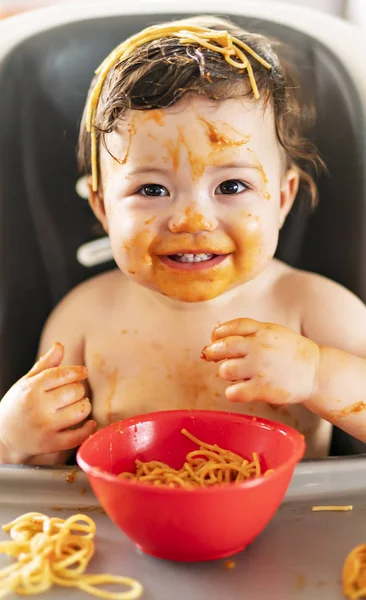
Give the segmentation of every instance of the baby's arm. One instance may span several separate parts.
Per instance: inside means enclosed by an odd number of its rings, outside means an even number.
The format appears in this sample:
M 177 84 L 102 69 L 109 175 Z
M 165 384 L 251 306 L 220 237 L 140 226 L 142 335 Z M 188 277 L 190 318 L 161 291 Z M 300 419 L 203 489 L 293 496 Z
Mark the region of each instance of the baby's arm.
M 300 286 L 302 297 L 302 311 L 303 337 L 279 325 L 262 323 L 247 319 L 238 319 L 219 326 L 213 332 L 213 343 L 204 350 L 206 360 L 224 361 L 220 367 L 220 376 L 233 383 L 226 391 L 228 399 L 235 402 L 259 400 L 275 404 L 303 403 L 311 410 L 350 434 L 366 442 L 366 308 L 360 301 L 342 287 L 320 277 L 303 274 L 292 284 Z
M 31 371 L 15 384 L 4 397 L 0 404 L 0 463 L 50 464 L 63 464 L 71 453 L 71 449 L 77 446 L 94 431 L 95 423 L 91 421 L 83 422 L 89 415 L 91 407 L 87 394 L 87 372 L 84 366 L 83 347 L 83 316 L 78 300 L 79 292 L 75 291 L 63 300 L 51 315 L 44 329 L 40 346 L 41 357 Z M 55 340 L 60 340 L 63 344 L 54 344 Z
M 306 293 L 304 297 L 303 334 L 317 343 L 320 348 L 320 357 L 316 380 L 312 397 L 305 403 L 308 408 L 362 441 L 366 443 L 366 307 L 359 299 L 341 286 L 322 277 L 312 275 L 307 278 Z

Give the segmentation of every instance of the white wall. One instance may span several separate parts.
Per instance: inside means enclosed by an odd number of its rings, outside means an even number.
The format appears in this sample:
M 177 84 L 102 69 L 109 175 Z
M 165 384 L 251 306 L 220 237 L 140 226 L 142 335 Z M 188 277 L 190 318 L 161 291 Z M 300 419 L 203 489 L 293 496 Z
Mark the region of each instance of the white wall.
M 346 18 L 353 22 L 366 28 L 366 0 L 348 0 L 347 5 L 346 12 L 345 14 Z M 366 32 L 365 34 L 365 45 L 366 43 Z
M 282 0 L 290 4 L 301 5 L 310 7 L 339 16 L 349 16 L 351 21 L 365 23 L 366 19 L 366 0 Z M 40 6 L 68 2 L 73 0 L 0 0 L 0 11 L 13 11 Z M 119 4 L 123 4 L 123 0 L 116 0 Z M 101 1 L 99 0 L 87 0 L 91 2 Z M 257 0 L 257 2 L 268 1 L 269 0 Z M 178 0 L 172 0 L 173 3 Z M 244 5 L 246 0 L 243 0 Z M 271 0 L 274 2 L 277 0 Z
M 302 5 L 311 7 L 340 16 L 343 14 L 345 0 L 284 0 L 292 4 Z M 38 5 L 56 4 L 67 1 L 70 2 L 70 0 L 0 0 L 0 9 L 16 11 L 15 10 Z M 119 0 L 119 3 L 123 3 L 123 0 Z M 243 4 L 245 4 L 245 0 L 243 0 Z M 256 1 L 260 2 L 263 0 L 258 0 Z M 88 0 L 91 1 L 98 1 L 96 0 Z M 172 0 L 173 3 L 175 0 Z
M 290 4 L 306 6 L 326 12 L 339 16 L 343 16 L 346 0 L 284 0 Z M 257 0 L 258 3 L 263 0 Z

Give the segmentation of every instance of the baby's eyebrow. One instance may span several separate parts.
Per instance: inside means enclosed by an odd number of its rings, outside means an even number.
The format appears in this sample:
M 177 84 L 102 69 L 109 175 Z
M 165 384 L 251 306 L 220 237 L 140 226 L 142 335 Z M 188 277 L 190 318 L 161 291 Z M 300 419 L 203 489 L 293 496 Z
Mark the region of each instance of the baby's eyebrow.
M 262 170 L 261 166 L 254 163 L 242 162 L 234 162 L 236 163 L 230 162 L 232 163 L 222 163 L 214 165 L 208 166 L 208 168 L 232 169 L 252 169 L 261 171 Z
M 255 170 L 262 171 L 261 167 L 257 164 L 245 162 L 239 162 L 237 163 L 225 163 L 219 164 L 207 165 L 206 169 L 250 169 Z M 132 169 L 126 174 L 127 177 L 131 177 L 142 174 L 146 175 L 150 173 L 156 174 L 167 174 L 171 173 L 172 169 L 170 168 L 157 167 L 153 167 L 149 166 L 143 166 Z
M 151 173 L 166 174 L 171 172 L 171 169 L 167 168 L 159 167 L 153 167 L 151 165 L 144 167 L 146 166 L 137 167 L 128 171 L 126 174 L 127 177 L 131 177 L 142 174 L 147 174 Z

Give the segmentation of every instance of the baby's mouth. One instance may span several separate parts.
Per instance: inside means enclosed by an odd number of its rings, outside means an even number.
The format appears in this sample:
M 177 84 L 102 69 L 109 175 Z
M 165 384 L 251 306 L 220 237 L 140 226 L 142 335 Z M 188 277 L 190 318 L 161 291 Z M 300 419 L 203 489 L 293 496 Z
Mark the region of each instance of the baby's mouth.
M 189 252 L 179 252 L 172 254 L 168 254 L 158 255 L 159 260 L 164 264 L 166 268 L 173 270 L 186 271 L 201 271 L 210 269 L 217 266 L 225 260 L 231 253 L 219 254 L 208 252 L 187 251 Z
M 214 258 L 219 255 L 211 253 L 200 253 L 196 254 L 190 253 L 180 253 L 176 254 L 168 255 L 168 258 L 173 261 L 179 263 L 199 263 L 208 261 Z

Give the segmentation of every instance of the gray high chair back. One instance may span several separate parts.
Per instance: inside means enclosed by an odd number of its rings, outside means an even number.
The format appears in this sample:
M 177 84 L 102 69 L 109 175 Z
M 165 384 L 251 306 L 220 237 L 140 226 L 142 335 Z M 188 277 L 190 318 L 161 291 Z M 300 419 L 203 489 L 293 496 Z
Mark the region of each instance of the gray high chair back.
M 86 202 L 76 193 L 75 186 L 80 176 L 77 171 L 75 156 L 79 122 L 93 70 L 118 43 L 147 25 L 196 13 L 194 2 L 189 0 L 185 14 L 178 14 L 167 4 L 166 12 L 151 14 L 148 4 L 133 8 L 127 3 L 87 7 L 80 5 L 36 11 L 0 24 L 0 366 L 0 396 L 32 366 L 44 321 L 57 302 L 78 283 L 114 266 L 112 261 L 91 267 L 80 264 L 76 258 L 78 247 L 98 237 L 95 219 Z M 299 197 L 282 233 L 278 256 L 291 265 L 323 274 L 343 284 L 366 301 L 366 270 L 364 265 L 366 233 L 365 95 L 357 76 L 361 49 L 356 28 L 329 17 L 308 11 L 293 10 L 289 7 L 276 11 L 273 3 L 266 7 L 234 2 L 227 16 L 245 28 L 266 33 L 290 45 L 304 88 L 314 91 L 318 117 L 311 135 L 328 167 L 329 175 L 322 175 L 319 182 L 320 204 L 313 214 L 307 209 Z M 364 453 L 366 446 L 335 429 L 332 446 L 332 454 Z M 222 4 L 212 0 L 199 11 L 213 14 L 222 11 Z M 352 58 L 347 66 L 332 48 L 331 40 Z M 325 31 L 335 27 L 332 36 Z

